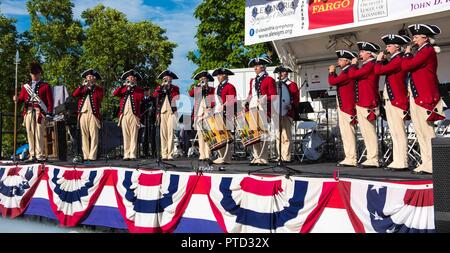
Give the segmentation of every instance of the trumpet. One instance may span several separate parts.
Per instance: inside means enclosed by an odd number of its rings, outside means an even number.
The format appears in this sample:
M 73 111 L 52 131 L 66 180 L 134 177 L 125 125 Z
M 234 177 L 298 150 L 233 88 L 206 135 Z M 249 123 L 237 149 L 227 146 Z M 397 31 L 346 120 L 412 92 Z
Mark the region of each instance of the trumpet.
M 168 85 L 169 83 L 169 81 L 167 80 L 163 80 L 162 85 Z
M 134 82 L 130 82 L 132 81 L 127 80 L 124 85 L 132 87 L 136 86 L 136 83 Z

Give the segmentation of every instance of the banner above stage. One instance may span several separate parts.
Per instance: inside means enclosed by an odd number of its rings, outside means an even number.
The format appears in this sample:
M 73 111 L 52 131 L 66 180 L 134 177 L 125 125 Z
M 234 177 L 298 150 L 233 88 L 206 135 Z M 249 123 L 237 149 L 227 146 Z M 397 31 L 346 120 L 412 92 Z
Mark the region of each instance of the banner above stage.
M 248 45 L 265 42 L 336 31 L 352 28 L 415 17 L 423 15 L 433 14 L 450 10 L 450 0 L 280 0 L 247 0 L 245 12 L 245 44 Z

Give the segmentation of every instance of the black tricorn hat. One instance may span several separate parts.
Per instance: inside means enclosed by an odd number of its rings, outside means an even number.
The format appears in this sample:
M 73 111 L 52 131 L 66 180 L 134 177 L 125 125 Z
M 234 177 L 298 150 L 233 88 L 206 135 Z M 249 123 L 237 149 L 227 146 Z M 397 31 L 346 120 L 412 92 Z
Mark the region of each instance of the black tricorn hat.
M 30 70 L 30 73 L 33 74 L 42 74 L 43 72 L 43 70 L 41 66 L 38 62 L 32 62 L 32 64 L 31 62 L 29 66 Z
M 272 62 L 269 58 L 263 57 L 257 57 L 252 59 L 251 59 L 248 64 L 249 67 L 253 67 L 257 65 L 267 65 L 272 63 Z
M 336 53 L 338 58 L 343 58 L 351 60 L 354 58 L 358 58 L 358 54 L 356 52 L 352 52 L 347 50 L 337 50 Z
M 178 79 L 178 76 L 176 74 L 169 70 L 166 70 L 164 71 L 158 75 L 158 79 L 162 79 L 166 76 L 171 76 L 173 80 L 174 79 Z
M 441 29 L 437 26 L 436 25 L 424 24 L 415 24 L 408 26 L 408 28 L 412 35 L 419 35 L 432 36 L 437 35 L 441 33 Z
M 130 69 L 132 70 L 129 70 L 123 73 L 121 77 L 122 80 L 126 80 L 128 76 L 133 76 L 138 80 L 136 81 L 140 81 L 142 80 L 142 76 L 136 71 L 134 69 Z
M 402 35 L 392 34 L 389 34 L 385 35 L 381 38 L 386 45 L 393 44 L 403 45 L 407 44 L 411 42 L 411 40 L 408 36 Z
M 361 50 L 373 52 L 375 53 L 379 51 L 380 50 L 380 46 L 375 43 L 370 42 L 360 41 L 361 42 L 357 42 L 358 49 Z
M 234 73 L 230 70 L 226 68 L 218 68 L 214 70 L 212 74 L 214 76 L 221 75 L 219 74 L 224 74 L 230 76 L 230 75 L 234 75 Z
M 214 81 L 214 78 L 213 77 L 208 71 L 204 70 L 198 73 L 194 76 L 194 80 L 198 80 L 203 77 L 207 77 L 209 81 Z
M 288 67 L 283 65 L 279 65 L 281 66 L 276 67 L 273 72 L 274 73 L 289 72 L 287 73 L 293 72 L 292 69 L 291 69 Z
M 89 70 L 84 71 L 81 75 L 82 78 L 86 78 L 86 76 L 91 75 L 95 76 L 97 80 L 101 80 L 102 79 L 101 76 L 96 70 L 92 69 L 87 69 Z

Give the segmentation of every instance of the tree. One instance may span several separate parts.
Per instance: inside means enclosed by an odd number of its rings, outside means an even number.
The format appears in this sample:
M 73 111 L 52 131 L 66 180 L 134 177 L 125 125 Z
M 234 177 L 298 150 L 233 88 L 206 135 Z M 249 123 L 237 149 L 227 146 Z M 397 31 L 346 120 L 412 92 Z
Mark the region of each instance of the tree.
M 61 0 L 57 1 L 49 0 L 28 0 L 27 5 L 31 20 L 31 26 L 30 30 L 33 47 L 33 52 L 35 56 L 43 61 L 45 80 L 52 84 L 65 84 L 72 88 L 79 82 L 79 73 L 80 75 L 79 60 L 82 53 L 83 30 L 80 22 L 73 19 L 73 14 L 72 10 L 74 6 L 70 0 Z
M 173 50 L 177 44 L 168 41 L 164 34 L 165 30 L 154 24 L 149 21 L 145 21 L 134 23 L 127 20 L 125 14 L 111 8 L 107 8 L 101 4 L 91 9 L 86 10 L 81 14 L 86 23 L 86 38 L 83 44 L 83 48 L 84 52 L 81 61 L 83 68 L 95 68 L 103 75 L 105 86 L 108 90 L 106 94 L 111 94 L 112 90 L 111 83 L 118 81 L 122 73 L 132 68 L 140 72 L 144 79 L 141 85 L 153 85 L 157 75 L 170 64 L 173 57 Z M 113 99 L 107 98 L 103 105 L 103 110 L 108 112 L 108 115 L 113 116 L 112 107 L 117 106 Z
M 245 4 L 245 0 L 230 0 L 226 1 L 204 0 L 196 9 L 194 15 L 200 22 L 196 34 L 198 50 L 197 52 L 192 51 L 188 53 L 188 59 L 199 66 L 196 72 L 205 69 L 213 69 L 218 67 L 239 68 L 245 68 L 250 59 L 265 54 L 272 56 L 273 50 L 268 42 L 250 46 L 244 46 Z M 277 56 L 273 55 L 271 60 L 278 62 Z
M 17 32 L 14 19 L 10 19 L 0 14 L 0 79 L 0 112 L 5 113 L 12 113 L 14 109 L 14 104 L 12 98 L 14 93 L 15 81 L 15 66 L 14 62 L 16 51 L 19 50 L 21 61 L 18 68 L 18 92 L 20 92 L 20 84 L 29 78 L 28 64 L 31 58 L 29 38 L 29 34 L 25 33 L 21 35 Z M 13 138 L 13 134 L 4 134 L 3 139 L 2 154 L 7 155 L 12 154 Z M 5 117 L 3 120 L 3 131 L 13 131 L 13 117 Z M 22 134 L 18 136 L 18 145 L 22 144 L 26 142 L 26 136 Z M 18 111 L 18 115 L 20 115 L 21 111 L 19 107 Z

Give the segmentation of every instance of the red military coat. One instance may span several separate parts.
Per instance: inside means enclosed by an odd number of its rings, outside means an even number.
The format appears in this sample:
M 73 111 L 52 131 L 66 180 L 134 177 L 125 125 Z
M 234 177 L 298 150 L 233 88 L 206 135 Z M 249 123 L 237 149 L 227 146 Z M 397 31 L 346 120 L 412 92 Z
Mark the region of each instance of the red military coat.
M 237 101 L 236 98 L 237 93 L 235 88 L 234 85 L 228 82 L 223 85 L 221 84 L 218 85 L 217 90 L 217 96 L 221 99 L 222 105 L 223 105 L 225 109 L 227 105 L 232 104 L 236 104 Z
M 410 84 L 413 97 L 416 104 L 430 111 L 429 121 L 433 121 L 445 118 L 432 112 L 440 100 L 440 94 L 438 89 L 437 66 L 438 66 L 436 53 L 433 46 L 427 44 L 420 48 L 415 56 L 411 54 L 405 54 L 402 61 L 402 70 L 411 74 Z
M 292 118 L 294 118 L 295 111 L 294 110 L 295 106 L 296 106 L 299 104 L 300 100 L 300 94 L 297 83 L 296 83 L 292 81 L 288 80 L 284 83 L 288 86 L 289 94 L 290 92 L 291 104 L 291 109 L 289 110 L 287 115 Z
M 332 73 L 329 74 L 328 79 L 329 85 L 337 87 L 337 96 L 340 110 L 352 116 L 356 116 L 355 99 L 355 90 L 354 92 L 355 85 L 355 81 L 349 77 L 348 73 L 350 66 L 346 66 L 348 67 L 344 67 L 340 74 Z M 356 124 L 356 120 L 351 123 Z
M 53 110 L 53 95 L 52 90 L 49 84 L 45 82 L 41 81 L 39 81 L 36 85 L 35 92 L 46 106 L 47 108 L 47 112 L 52 114 Z M 26 113 L 27 111 L 27 107 L 31 105 L 30 104 L 28 100 L 30 99 L 30 97 L 24 86 L 22 86 L 21 91 L 18 98 L 18 102 L 24 102 L 23 115 L 24 117 Z M 35 107 L 40 107 L 36 105 L 35 105 Z M 41 110 L 43 114 L 45 112 Z M 29 85 L 30 85 L 31 88 L 31 82 Z
M 358 106 L 371 109 L 378 107 L 379 97 L 378 87 L 379 81 L 379 76 L 374 73 L 375 59 L 365 62 L 359 69 L 357 66 L 353 65 L 348 69 L 349 77 L 355 81 L 355 101 Z
M 131 98 L 131 104 L 133 112 L 133 114 L 139 118 L 141 117 L 141 113 L 140 109 L 141 107 L 141 103 L 144 98 L 144 90 L 141 88 L 137 86 L 132 87 L 129 92 L 128 89 L 127 91 L 128 86 L 119 86 L 113 93 L 113 95 L 121 98 L 120 101 L 120 106 L 118 115 L 119 119 L 120 117 L 123 113 L 126 102 L 126 98 L 127 99 Z
M 90 89 L 89 90 L 87 86 L 81 86 L 77 87 L 73 93 L 73 97 L 78 98 L 78 112 L 79 114 L 81 110 L 85 103 L 90 102 L 88 101 L 86 101 L 89 94 L 90 96 L 90 101 L 92 107 L 93 113 L 97 119 L 101 119 L 100 113 L 101 103 L 104 97 L 103 88 L 100 87 L 96 85 L 95 85 Z
M 277 95 L 275 80 L 271 77 L 266 74 L 266 75 L 263 76 L 261 81 L 260 82 L 259 86 L 255 87 L 255 89 L 258 94 L 255 94 L 259 97 L 266 95 L 267 97 L 267 115 L 270 119 L 271 115 L 271 100 L 273 95 Z M 249 102 L 250 100 L 254 94 L 252 94 L 252 90 L 254 83 L 257 85 L 255 79 L 251 79 L 250 82 L 250 86 L 248 98 Z
M 179 96 L 179 87 L 175 85 L 171 84 L 170 83 L 170 88 L 169 86 L 170 92 L 166 95 L 168 95 L 169 103 L 171 106 L 173 114 L 174 113 L 178 110 L 177 109 L 175 101 L 178 100 Z M 158 85 L 152 94 L 152 96 L 156 98 L 157 104 L 156 103 L 157 110 L 157 114 L 159 115 L 164 102 L 165 96 L 162 92 L 162 86 Z M 171 103 L 173 99 L 174 103 Z
M 208 85 L 207 94 L 202 94 L 204 88 L 200 87 L 192 87 L 189 91 L 189 96 L 194 97 L 194 103 L 193 109 L 192 111 L 191 118 L 194 122 L 194 119 L 198 116 L 197 113 L 200 105 L 201 99 L 199 99 L 195 100 L 195 98 L 203 98 L 204 95 L 205 97 L 206 101 L 206 106 L 212 109 L 215 105 L 214 98 L 215 88 L 213 87 L 209 87 Z
M 389 62 L 376 62 L 374 69 L 375 74 L 380 75 L 386 75 L 385 83 L 386 85 L 386 91 L 391 102 L 393 106 L 401 109 L 406 112 L 407 112 L 409 108 L 409 104 L 407 90 L 406 81 L 407 73 L 401 69 L 402 62 L 402 58 L 403 54 L 399 53 L 392 57 Z

